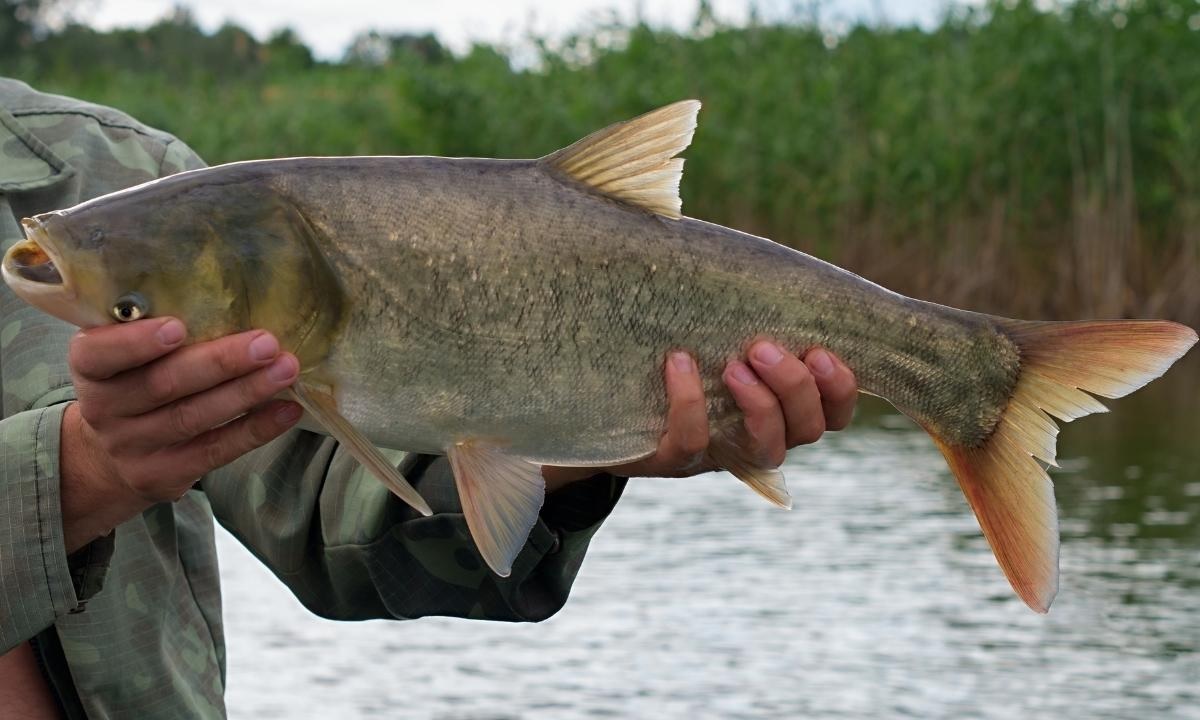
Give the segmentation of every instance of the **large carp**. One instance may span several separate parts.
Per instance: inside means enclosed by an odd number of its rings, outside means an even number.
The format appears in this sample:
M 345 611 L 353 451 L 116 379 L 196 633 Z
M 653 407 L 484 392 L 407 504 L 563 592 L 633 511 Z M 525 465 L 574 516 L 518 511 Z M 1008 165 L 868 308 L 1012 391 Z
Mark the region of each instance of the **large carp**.
M 686 100 L 608 128 L 539 160 L 408 157 L 297 158 L 241 162 L 175 175 L 24 221 L 27 238 L 8 250 L 3 275 L 17 295 L 82 328 L 165 314 L 184 319 L 195 341 L 263 327 L 300 359 L 301 377 L 292 391 L 308 412 L 308 422 L 335 436 L 394 491 L 424 513 L 429 507 L 377 450 L 377 445 L 450 456 L 468 524 L 483 558 L 504 576 L 536 519 L 545 491 L 538 464 L 608 467 L 652 454 L 665 427 L 664 357 L 673 349 L 692 352 L 703 377 L 711 426 L 710 458 L 780 506 L 790 504 L 782 476 L 743 448 L 740 413 L 720 379 L 724 366 L 760 337 L 799 352 L 818 345 L 831 349 L 854 371 L 862 389 L 889 400 L 931 434 L 956 476 L 1008 580 L 1031 609 L 1047 611 L 1057 589 L 1058 532 L 1054 496 L 1042 463 L 1054 463 L 1056 423 L 1105 409 L 1091 394 L 1121 397 L 1159 376 L 1198 340 L 1192 329 L 1161 321 L 1026 322 L 967 312 L 904 297 L 815 258 L 761 238 L 681 216 L 678 186 L 700 103 Z

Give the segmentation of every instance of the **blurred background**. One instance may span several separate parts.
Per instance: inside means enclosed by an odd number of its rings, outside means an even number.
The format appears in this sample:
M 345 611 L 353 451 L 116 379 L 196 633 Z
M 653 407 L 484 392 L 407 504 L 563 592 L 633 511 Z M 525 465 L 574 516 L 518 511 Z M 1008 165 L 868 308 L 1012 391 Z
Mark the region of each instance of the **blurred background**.
M 174 7 L 151 0 L 1 0 L 0 72 L 44 89 L 111 105 L 181 137 L 210 163 L 288 155 L 417 154 L 530 157 L 543 155 L 611 122 L 690 96 L 705 101 L 681 188 L 686 214 L 772 237 L 910 295 L 991 313 L 1037 318 L 1162 317 L 1200 325 L 1200 1 L 1180 0 L 1081 2 L 893 3 L 736 1 L 433 3 L 208 2 Z M 597 537 L 567 609 L 541 626 L 517 627 L 435 619 L 406 623 L 334 624 L 311 617 L 227 535 L 221 537 L 230 654 L 229 705 L 233 717 L 371 716 L 449 718 L 603 717 L 970 718 L 1200 718 L 1200 423 L 1197 419 L 1200 360 L 1190 356 L 1151 388 L 1063 431 L 1055 482 L 1063 525 L 1062 592 L 1049 617 L 1034 616 L 1011 594 L 942 460 L 925 436 L 887 408 L 864 400 L 852 430 L 791 454 L 789 478 L 797 510 L 775 512 L 724 475 L 683 481 L 637 481 Z

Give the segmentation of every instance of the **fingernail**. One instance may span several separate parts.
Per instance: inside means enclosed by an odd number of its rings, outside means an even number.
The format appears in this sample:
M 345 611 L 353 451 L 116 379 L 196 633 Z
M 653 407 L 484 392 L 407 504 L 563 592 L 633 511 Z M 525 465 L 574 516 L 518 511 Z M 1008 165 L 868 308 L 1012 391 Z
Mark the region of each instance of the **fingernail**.
M 828 353 L 819 348 L 813 350 L 806 355 L 805 359 L 812 371 L 819 375 L 827 376 L 833 373 L 835 368 L 832 359 Z
M 759 381 L 756 375 L 745 365 L 739 362 L 732 363 L 731 373 L 736 380 L 742 384 L 747 385 L 757 385 Z
M 773 366 L 779 363 L 783 359 L 784 355 L 780 349 L 773 344 L 769 343 L 761 343 L 754 349 L 754 357 L 760 362 L 769 366 Z
M 293 358 L 285 355 L 276 359 L 267 369 L 267 376 L 272 382 L 281 383 L 292 380 L 296 373 L 296 364 Z
M 692 372 L 694 367 L 692 359 L 690 355 L 684 352 L 674 352 L 671 357 L 672 363 L 678 372 Z
M 281 425 L 289 425 L 297 421 L 303 413 L 303 409 L 298 405 L 293 403 L 285 406 L 276 412 L 275 417 L 277 422 Z
M 160 328 L 157 333 L 158 340 L 165 346 L 172 346 L 177 344 L 182 341 L 185 335 L 185 329 L 183 325 L 179 320 L 171 319 L 165 322 Z
M 250 358 L 254 361 L 259 362 L 271 359 L 277 355 L 279 350 L 278 342 L 270 333 L 265 333 L 255 338 L 250 344 L 249 349 Z

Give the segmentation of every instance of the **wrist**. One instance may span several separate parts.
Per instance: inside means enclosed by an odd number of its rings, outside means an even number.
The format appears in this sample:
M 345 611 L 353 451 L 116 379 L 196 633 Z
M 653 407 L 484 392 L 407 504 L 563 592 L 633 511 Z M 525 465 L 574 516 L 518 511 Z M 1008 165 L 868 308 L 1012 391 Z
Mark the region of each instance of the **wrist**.
M 120 524 L 145 510 L 151 503 L 131 490 L 121 479 L 119 474 L 96 441 L 94 432 L 81 415 L 75 402 L 71 403 L 64 412 L 60 435 L 60 494 L 66 552 L 70 555 L 98 538 L 109 534 Z

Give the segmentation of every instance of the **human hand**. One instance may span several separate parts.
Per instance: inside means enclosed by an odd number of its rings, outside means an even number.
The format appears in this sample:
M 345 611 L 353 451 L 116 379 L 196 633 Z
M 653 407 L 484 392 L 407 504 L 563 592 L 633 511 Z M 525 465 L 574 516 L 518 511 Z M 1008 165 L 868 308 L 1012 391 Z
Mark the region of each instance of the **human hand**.
M 297 422 L 303 412 L 296 403 L 270 399 L 295 381 L 299 368 L 295 356 L 280 352 L 276 339 L 264 331 L 252 331 L 184 347 L 186 330 L 180 320 L 157 318 L 81 331 L 71 341 L 68 360 L 78 399 L 64 413 L 60 447 L 64 523 L 69 553 L 155 503 L 177 500 L 204 474 L 277 437 Z
M 848 425 L 852 417 L 858 389 L 853 374 L 834 354 L 819 348 L 812 349 L 801 359 L 770 342 L 760 341 L 751 346 L 747 363 L 735 360 L 726 366 L 723 379 L 745 417 L 744 424 L 750 452 L 772 468 L 781 465 L 788 448 L 816 442 L 826 430 L 840 430 Z M 690 476 L 714 469 L 707 464 L 706 455 L 710 433 L 701 379 L 690 354 L 673 353 L 666 364 L 665 374 L 669 403 L 667 427 L 654 456 L 628 464 L 609 468 L 580 468 L 542 467 L 549 493 L 567 483 L 605 471 L 621 476 L 670 477 Z

